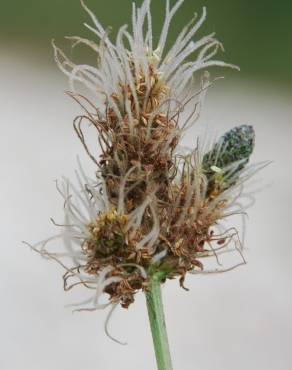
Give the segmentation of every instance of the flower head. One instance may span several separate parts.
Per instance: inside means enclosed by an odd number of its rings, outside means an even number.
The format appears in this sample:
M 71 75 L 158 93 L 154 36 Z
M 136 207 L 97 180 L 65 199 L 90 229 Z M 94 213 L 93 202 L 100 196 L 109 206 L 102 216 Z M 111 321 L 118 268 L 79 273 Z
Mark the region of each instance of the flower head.
M 62 238 L 67 251 L 49 252 L 46 246 L 48 241 L 33 246 L 38 252 L 60 263 L 66 270 L 64 277 L 64 286 L 66 291 L 77 285 L 83 285 L 95 293 L 81 304 L 80 310 L 93 310 L 120 303 L 124 308 L 132 304 L 136 291 L 147 290 L 150 277 L 159 270 L 165 279 L 179 277 L 182 287 L 187 272 L 199 273 L 204 270 L 203 257 L 212 256 L 217 260 L 222 252 L 234 249 L 242 255 L 237 241 L 239 233 L 233 228 L 223 229 L 220 222 L 232 214 L 245 211 L 238 201 L 243 192 L 243 184 L 258 168 L 247 164 L 254 145 L 254 132 L 251 126 L 240 126 L 228 132 L 209 148 L 203 148 L 199 140 L 195 148 L 186 154 L 180 153 L 178 144 L 188 128 L 199 116 L 202 99 L 210 83 L 206 74 L 200 75 L 199 71 L 214 66 L 238 68 L 214 58 L 221 44 L 212 34 L 195 40 L 196 33 L 206 18 L 205 7 L 199 20 L 193 19 L 184 27 L 169 51 L 165 47 L 171 20 L 184 0 L 179 0 L 172 8 L 167 0 L 165 19 L 157 45 L 153 44 L 150 0 L 145 0 L 139 9 L 133 4 L 132 23 L 132 32 L 127 31 L 127 25 L 120 28 L 115 42 L 111 41 L 108 33 L 82 1 L 82 5 L 91 18 L 93 25 L 85 24 L 98 41 L 94 42 L 80 37 L 71 37 L 75 44 L 84 44 L 91 48 L 97 57 L 97 65 L 76 64 L 67 57 L 63 51 L 54 45 L 55 56 L 58 66 L 69 78 L 72 90 L 70 94 L 81 106 L 84 112 L 74 120 L 75 131 L 96 166 L 95 178 L 90 180 L 81 167 L 77 174 L 80 190 L 68 180 L 64 180 L 63 187 L 57 186 L 64 200 L 65 220 L 58 238 Z M 99 157 L 88 148 L 82 126 L 87 120 L 96 131 L 96 139 L 100 145 L 101 153 Z M 89 89 L 89 97 L 77 93 L 77 82 Z M 193 82 L 196 77 L 201 77 L 200 89 L 194 91 Z M 104 304 L 99 300 L 105 292 L 110 299 Z M 191 114 L 182 120 L 181 116 L 182 110 L 188 110 Z M 68 259 L 72 264 L 67 266 Z

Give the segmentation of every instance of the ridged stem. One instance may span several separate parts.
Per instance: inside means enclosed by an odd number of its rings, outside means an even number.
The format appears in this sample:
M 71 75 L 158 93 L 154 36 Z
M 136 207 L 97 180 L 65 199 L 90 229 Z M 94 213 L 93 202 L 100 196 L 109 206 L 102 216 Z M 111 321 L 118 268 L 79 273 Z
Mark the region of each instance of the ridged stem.
M 155 273 L 152 278 L 149 289 L 146 293 L 146 300 L 148 312 L 149 319 L 152 335 L 156 358 L 157 366 L 157 370 L 173 370 L 172 366 L 167 333 L 164 314 L 162 298 L 161 291 L 161 280 L 164 276 L 160 273 Z

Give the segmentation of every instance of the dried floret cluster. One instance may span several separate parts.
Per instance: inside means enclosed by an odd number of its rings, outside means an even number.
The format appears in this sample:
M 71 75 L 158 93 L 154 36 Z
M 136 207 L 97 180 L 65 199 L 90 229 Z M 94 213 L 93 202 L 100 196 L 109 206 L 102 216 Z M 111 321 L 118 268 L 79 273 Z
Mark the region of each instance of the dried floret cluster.
M 99 38 L 99 43 L 77 37 L 71 37 L 75 44 L 86 44 L 97 54 L 97 66 L 77 65 L 66 56 L 64 52 L 54 45 L 56 61 L 63 72 L 69 76 L 72 89 L 71 95 L 82 107 L 83 113 L 74 120 L 74 129 L 97 168 L 94 179 L 90 179 L 81 168 L 77 176 L 80 187 L 79 191 L 68 179 L 58 188 L 65 200 L 65 220 L 60 234 L 68 251 L 48 252 L 47 242 L 32 246 L 40 253 L 59 262 L 65 268 L 64 285 L 66 290 L 81 284 L 96 292 L 80 305 L 80 310 L 93 310 L 118 303 L 127 308 L 134 300 L 135 292 L 147 289 L 152 275 L 159 271 L 164 280 L 178 277 L 183 288 L 186 273 L 204 271 L 203 258 L 209 256 L 217 258 L 220 253 L 230 248 L 230 242 L 234 240 L 234 248 L 241 253 L 236 241 L 237 233 L 234 228 L 222 229 L 219 223 L 229 215 L 245 211 L 238 200 L 243 191 L 243 184 L 259 167 L 246 165 L 254 147 L 254 132 L 251 126 L 242 125 L 228 132 L 217 141 L 207 145 L 198 140 L 194 149 L 182 151 L 179 144 L 186 131 L 198 118 L 206 90 L 211 84 L 206 73 L 198 74 L 202 70 L 212 66 L 236 67 L 213 59 L 221 45 L 212 34 L 194 41 L 194 36 L 207 16 L 204 8 L 200 19 L 194 18 L 181 32 L 171 48 L 167 52 L 165 46 L 171 20 L 183 1 L 179 1 L 171 8 L 167 0 L 165 20 L 157 47 L 153 45 L 150 1 L 145 0 L 140 8 L 133 6 L 132 33 L 128 32 L 125 26 L 119 30 L 115 44 L 111 41 L 107 32 L 82 1 L 83 6 L 92 19 L 94 26 L 85 25 Z M 90 150 L 85 138 L 84 129 L 85 121 L 95 128 L 95 139 L 100 148 L 100 153 Z M 89 89 L 89 96 L 77 93 L 76 83 L 81 83 Z M 108 301 L 104 303 L 99 301 L 104 292 L 108 295 Z M 193 82 L 200 77 L 200 86 L 195 91 Z

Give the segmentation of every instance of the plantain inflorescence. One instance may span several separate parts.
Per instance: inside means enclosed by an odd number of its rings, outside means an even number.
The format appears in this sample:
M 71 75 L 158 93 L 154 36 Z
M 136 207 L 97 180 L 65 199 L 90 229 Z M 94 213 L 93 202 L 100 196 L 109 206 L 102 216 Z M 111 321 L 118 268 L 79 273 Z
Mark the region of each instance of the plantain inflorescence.
M 96 55 L 96 65 L 76 64 L 59 48 L 53 43 L 56 62 L 60 68 L 69 78 L 71 89 L 70 96 L 79 103 L 82 113 L 74 120 L 74 129 L 97 170 L 92 177 L 88 177 L 81 165 L 77 174 L 78 187 L 66 178 L 62 184 L 58 184 L 58 189 L 64 199 L 64 221 L 61 226 L 62 230 L 56 237 L 32 246 L 39 253 L 60 263 L 65 270 L 64 279 L 65 291 L 79 285 L 94 293 L 77 306 L 77 310 L 93 310 L 119 304 L 126 308 L 134 301 L 136 292 L 148 290 L 152 275 L 159 273 L 163 280 L 178 278 L 182 287 L 187 273 L 204 273 L 206 256 L 219 262 L 219 257 L 224 251 L 236 250 L 244 261 L 238 242 L 238 233 L 232 228 L 223 226 L 226 217 L 246 211 L 239 200 L 244 191 L 244 184 L 259 167 L 248 163 L 254 147 L 255 134 L 252 126 L 244 125 L 233 128 L 212 144 L 208 145 L 199 138 L 194 148 L 183 150 L 180 143 L 186 132 L 199 118 L 206 90 L 212 83 L 206 69 L 214 66 L 236 68 L 238 67 L 213 58 L 222 46 L 213 33 L 196 40 L 196 33 L 206 18 L 206 11 L 204 7 L 201 17 L 192 19 L 183 29 L 171 47 L 166 51 L 166 41 L 171 21 L 183 1 L 178 0 L 172 8 L 167 0 L 165 20 L 156 45 L 152 33 L 152 21 L 149 0 L 145 0 L 140 8 L 133 6 L 132 33 L 125 26 L 121 27 L 114 42 L 92 12 L 82 1 L 82 6 L 91 18 L 92 24 L 84 24 L 94 35 L 95 41 L 79 37 L 69 37 L 74 46 L 84 44 Z M 90 141 L 97 143 L 92 150 L 87 142 L 85 131 L 88 124 L 93 131 Z M 47 243 L 61 239 L 56 250 L 51 251 Z M 87 94 L 79 91 L 80 84 L 87 89 Z

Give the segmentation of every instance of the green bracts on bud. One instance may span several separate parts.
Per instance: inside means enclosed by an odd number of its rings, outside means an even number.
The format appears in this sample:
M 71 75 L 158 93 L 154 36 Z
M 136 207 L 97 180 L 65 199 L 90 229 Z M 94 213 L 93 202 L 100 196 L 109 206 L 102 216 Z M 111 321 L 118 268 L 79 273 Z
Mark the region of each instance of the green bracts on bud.
M 214 146 L 203 158 L 203 169 L 209 182 L 208 189 L 208 193 L 210 194 L 214 192 L 218 193 L 228 188 L 236 182 L 240 172 L 248 162 L 249 158 L 253 151 L 255 140 L 255 133 L 253 127 L 248 125 L 241 125 L 230 130 L 223 135 Z

